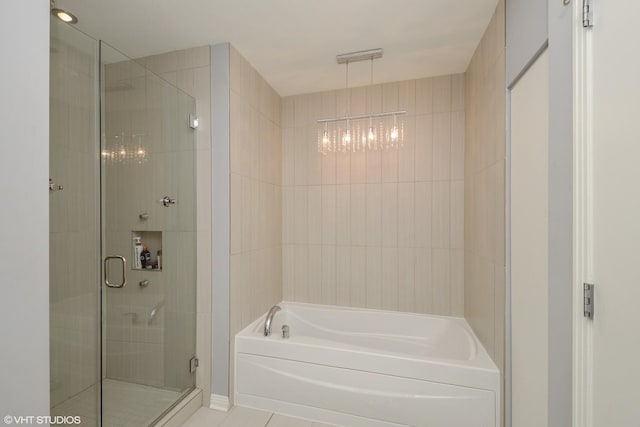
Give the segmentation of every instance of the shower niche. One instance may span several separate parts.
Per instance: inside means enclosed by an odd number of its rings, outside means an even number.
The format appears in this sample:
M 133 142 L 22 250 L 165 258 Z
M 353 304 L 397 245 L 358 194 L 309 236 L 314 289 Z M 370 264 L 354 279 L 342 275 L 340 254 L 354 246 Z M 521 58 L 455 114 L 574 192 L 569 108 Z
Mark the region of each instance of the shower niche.
M 153 272 L 162 272 L 163 250 L 163 231 L 132 231 L 131 239 L 132 243 L 131 260 L 131 270 L 141 270 Z

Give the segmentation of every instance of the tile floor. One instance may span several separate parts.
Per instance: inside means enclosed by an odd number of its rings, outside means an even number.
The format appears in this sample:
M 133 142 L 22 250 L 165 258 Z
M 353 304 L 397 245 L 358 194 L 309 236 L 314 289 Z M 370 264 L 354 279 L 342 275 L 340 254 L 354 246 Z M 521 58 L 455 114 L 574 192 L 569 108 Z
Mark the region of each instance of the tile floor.
M 103 427 L 138 427 L 142 425 L 148 425 L 152 422 L 178 399 L 182 393 L 138 384 L 108 379 L 104 379 L 103 384 Z M 76 415 L 80 416 L 84 425 L 97 425 L 96 418 L 97 414 L 96 407 L 96 391 L 93 386 L 54 407 L 50 410 L 52 415 Z
M 330 425 L 297 418 L 294 418 L 268 412 L 235 406 L 228 412 L 222 412 L 209 409 L 204 407 L 199 409 L 194 415 L 183 424 L 183 427 L 286 427 L 328 427 Z

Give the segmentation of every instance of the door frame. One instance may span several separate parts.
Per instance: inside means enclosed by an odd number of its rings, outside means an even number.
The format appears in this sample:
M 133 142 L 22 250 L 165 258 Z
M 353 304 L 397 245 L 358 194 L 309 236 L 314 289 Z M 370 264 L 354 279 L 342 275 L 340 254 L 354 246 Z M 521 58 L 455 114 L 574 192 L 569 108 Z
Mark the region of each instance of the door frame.
M 592 322 L 583 318 L 583 283 L 593 283 L 592 261 L 593 257 L 593 223 L 592 210 L 593 196 L 592 174 L 593 170 L 592 87 L 592 35 L 590 29 L 582 27 L 582 2 L 574 0 L 573 5 L 573 108 L 574 112 L 573 129 L 573 189 L 573 352 L 572 395 L 573 393 L 572 423 L 574 427 L 593 427 L 593 327 Z

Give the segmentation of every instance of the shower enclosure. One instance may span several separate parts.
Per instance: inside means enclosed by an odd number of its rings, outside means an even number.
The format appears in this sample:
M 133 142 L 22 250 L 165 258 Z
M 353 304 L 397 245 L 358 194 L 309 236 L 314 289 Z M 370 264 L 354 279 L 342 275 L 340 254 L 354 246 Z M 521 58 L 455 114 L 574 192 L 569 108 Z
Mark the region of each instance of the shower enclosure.
M 81 416 L 83 425 L 124 426 L 152 425 L 195 387 L 196 224 L 195 169 L 195 130 L 190 123 L 195 114 L 195 100 L 110 46 L 52 18 L 50 64 L 50 285 L 51 415 Z

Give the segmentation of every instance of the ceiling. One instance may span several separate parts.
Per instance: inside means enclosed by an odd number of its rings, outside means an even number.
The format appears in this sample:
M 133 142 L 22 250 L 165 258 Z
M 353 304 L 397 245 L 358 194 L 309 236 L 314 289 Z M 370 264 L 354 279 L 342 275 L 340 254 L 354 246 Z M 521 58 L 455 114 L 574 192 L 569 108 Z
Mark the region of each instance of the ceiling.
M 187 0 L 57 0 L 57 7 L 69 10 L 79 18 L 79 29 L 114 46 L 133 58 L 175 50 L 229 41 L 250 62 L 281 96 L 340 88 L 345 86 L 345 66 L 336 64 L 335 54 L 383 47 L 385 57 L 374 61 L 374 83 L 385 82 L 464 72 L 477 45 L 492 16 L 498 0 Z M 350 86 L 370 84 L 370 64 L 366 62 L 350 64 Z

